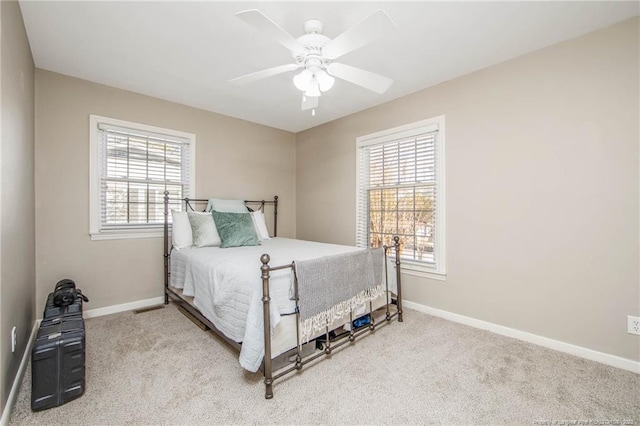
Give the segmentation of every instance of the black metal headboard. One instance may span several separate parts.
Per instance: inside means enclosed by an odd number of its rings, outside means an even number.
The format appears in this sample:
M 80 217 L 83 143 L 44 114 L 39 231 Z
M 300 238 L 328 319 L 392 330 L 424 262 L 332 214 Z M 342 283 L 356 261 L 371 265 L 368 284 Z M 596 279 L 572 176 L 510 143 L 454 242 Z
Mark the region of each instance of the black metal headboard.
M 252 212 L 256 209 L 265 213 L 265 206 L 270 205 L 274 205 L 274 223 L 274 237 L 277 236 L 277 226 L 278 204 L 278 196 L 274 196 L 274 200 L 243 200 L 248 209 Z M 209 199 L 196 199 L 184 198 L 179 201 L 184 202 L 185 210 L 190 209 L 193 211 L 196 211 L 195 204 L 201 204 L 208 203 Z
M 278 228 L 278 201 L 279 197 L 277 195 L 271 200 L 245 200 L 244 203 L 250 211 L 255 211 L 257 209 L 265 213 L 265 206 L 270 205 L 274 206 L 273 217 L 273 236 L 276 237 Z M 171 200 L 167 191 L 164 198 L 165 234 L 168 234 L 168 224 L 169 206 L 172 202 L 177 203 L 177 202 L 184 203 L 185 211 L 188 209 L 195 211 L 196 209 L 195 205 L 208 203 L 209 199 L 187 198 Z

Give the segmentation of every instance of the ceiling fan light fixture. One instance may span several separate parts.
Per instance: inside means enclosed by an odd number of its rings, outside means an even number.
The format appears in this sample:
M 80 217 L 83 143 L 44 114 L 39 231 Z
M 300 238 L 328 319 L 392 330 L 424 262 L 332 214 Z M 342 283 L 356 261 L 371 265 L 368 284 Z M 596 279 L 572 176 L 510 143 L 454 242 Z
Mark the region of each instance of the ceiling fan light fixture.
M 311 88 L 313 79 L 313 74 L 309 69 L 305 69 L 298 74 L 294 76 L 293 81 L 294 84 L 297 89 L 304 92 L 308 91 Z
M 323 92 L 330 90 L 333 86 L 336 80 L 331 76 L 324 70 L 319 70 L 314 74 L 319 86 L 319 89 Z

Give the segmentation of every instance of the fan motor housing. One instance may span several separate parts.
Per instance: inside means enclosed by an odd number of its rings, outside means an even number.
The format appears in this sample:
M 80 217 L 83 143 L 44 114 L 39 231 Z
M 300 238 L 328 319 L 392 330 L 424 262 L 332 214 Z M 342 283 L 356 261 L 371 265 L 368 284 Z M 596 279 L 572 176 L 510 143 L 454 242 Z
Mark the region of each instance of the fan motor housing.
M 305 22 L 304 26 L 305 34 L 297 38 L 297 40 L 304 48 L 304 52 L 297 52 L 293 55 L 297 63 L 306 67 L 311 65 L 320 66 L 325 63 L 326 58 L 324 58 L 323 49 L 331 40 L 330 38 L 322 34 L 323 29 L 323 25 L 321 21 L 316 19 L 312 19 Z

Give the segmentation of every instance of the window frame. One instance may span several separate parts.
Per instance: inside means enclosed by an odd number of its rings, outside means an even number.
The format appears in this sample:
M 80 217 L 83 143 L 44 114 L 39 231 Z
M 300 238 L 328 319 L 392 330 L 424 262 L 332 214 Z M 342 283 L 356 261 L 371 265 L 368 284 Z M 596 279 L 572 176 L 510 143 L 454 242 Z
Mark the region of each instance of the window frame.
M 438 116 L 358 137 L 356 139 L 356 244 L 357 246 L 362 226 L 360 212 L 363 208 L 367 209 L 367 217 L 369 215 L 367 206 L 362 205 L 368 201 L 361 197 L 362 192 L 361 183 L 361 149 L 371 146 L 394 142 L 400 139 L 434 131 L 438 132 L 435 148 L 435 167 L 436 207 L 435 211 L 436 219 L 434 246 L 435 263 L 433 266 L 426 263 L 403 259 L 401 263 L 401 271 L 407 274 L 444 281 L 446 277 L 446 219 L 445 210 L 446 202 L 445 179 L 445 115 Z M 367 230 L 367 242 L 369 239 L 370 232 L 368 225 L 363 225 Z
M 188 140 L 190 160 L 189 165 L 189 198 L 195 198 L 195 183 L 196 171 L 195 162 L 196 134 L 144 124 L 90 114 L 89 119 L 90 165 L 90 228 L 89 233 L 92 240 L 136 239 L 141 238 L 155 238 L 164 236 L 163 226 L 152 225 L 140 227 L 133 229 L 102 229 L 101 216 L 101 192 L 100 187 L 101 181 L 99 159 L 100 142 L 101 138 L 99 128 L 101 124 L 125 128 L 138 131 L 179 138 Z

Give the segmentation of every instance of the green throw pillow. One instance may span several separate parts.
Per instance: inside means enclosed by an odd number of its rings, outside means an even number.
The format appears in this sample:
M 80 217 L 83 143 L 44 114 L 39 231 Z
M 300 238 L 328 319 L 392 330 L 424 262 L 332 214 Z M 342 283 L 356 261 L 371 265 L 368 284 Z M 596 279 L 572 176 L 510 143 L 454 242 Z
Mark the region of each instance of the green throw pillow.
M 222 242 L 220 246 L 222 248 L 245 246 L 255 246 L 260 245 L 260 241 L 256 233 L 254 225 L 250 213 L 232 213 L 220 212 L 213 210 L 212 214 L 218 233 Z

